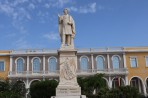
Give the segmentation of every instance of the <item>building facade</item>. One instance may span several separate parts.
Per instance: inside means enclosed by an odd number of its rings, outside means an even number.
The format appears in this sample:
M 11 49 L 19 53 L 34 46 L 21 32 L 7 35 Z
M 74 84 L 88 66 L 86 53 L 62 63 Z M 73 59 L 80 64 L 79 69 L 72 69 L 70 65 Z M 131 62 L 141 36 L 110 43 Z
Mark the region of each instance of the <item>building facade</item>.
M 138 88 L 140 93 L 143 93 L 144 95 L 148 94 L 147 90 L 148 80 L 148 48 L 144 48 L 140 47 L 136 48 L 124 48 L 120 47 L 122 48 L 109 48 L 87 49 L 77 49 L 77 76 L 80 77 L 84 77 L 96 74 L 97 73 L 103 73 L 105 77 L 103 77 L 106 81 L 107 86 L 110 88 L 115 88 L 119 86 L 121 86 L 130 85 Z M 0 70 L 0 76 L 6 77 L 13 81 L 22 81 L 24 84 L 26 88 L 30 88 L 30 86 L 33 82 L 48 79 L 54 79 L 58 81 L 59 79 L 59 57 L 58 50 L 47 50 L 45 49 L 37 50 L 31 49 L 33 50 L 16 50 L 9 52 L 4 56 L 2 51 L 0 54 L 0 61 L 5 61 L 5 69 L 2 74 Z
M 4 80 L 7 79 L 9 70 L 10 62 L 10 51 L 0 51 L 0 80 Z
M 128 75 L 128 80 L 129 80 L 128 84 L 130 85 L 138 88 L 140 93 L 142 93 L 146 95 L 148 94 L 148 49 L 147 47 L 143 47 L 143 48 L 138 47 L 136 48 L 127 48 L 125 49 L 126 53 L 126 63 L 128 70 L 129 74 Z

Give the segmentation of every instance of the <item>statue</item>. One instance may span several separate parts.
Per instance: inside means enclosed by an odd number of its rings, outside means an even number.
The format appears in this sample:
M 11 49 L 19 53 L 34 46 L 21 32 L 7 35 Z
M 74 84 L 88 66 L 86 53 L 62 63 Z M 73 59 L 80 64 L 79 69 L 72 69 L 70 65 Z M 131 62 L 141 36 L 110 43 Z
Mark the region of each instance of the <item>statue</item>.
M 70 46 L 74 48 L 74 42 L 73 42 L 75 35 L 75 24 L 73 19 L 72 16 L 71 17 L 68 13 L 68 9 L 64 9 L 63 13 L 64 11 L 64 15 L 60 16 L 61 15 L 58 15 L 59 23 L 59 31 L 61 39 L 62 44 L 61 47 L 61 48 L 66 46 Z

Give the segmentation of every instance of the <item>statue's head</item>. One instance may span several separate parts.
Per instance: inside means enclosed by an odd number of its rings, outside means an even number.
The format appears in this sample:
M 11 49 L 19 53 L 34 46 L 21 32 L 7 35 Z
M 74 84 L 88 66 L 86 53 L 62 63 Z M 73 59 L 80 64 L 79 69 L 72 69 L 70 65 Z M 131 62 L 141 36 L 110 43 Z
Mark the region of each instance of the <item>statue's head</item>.
M 64 12 L 64 15 L 67 15 L 69 11 L 68 10 L 66 7 L 63 12 Z

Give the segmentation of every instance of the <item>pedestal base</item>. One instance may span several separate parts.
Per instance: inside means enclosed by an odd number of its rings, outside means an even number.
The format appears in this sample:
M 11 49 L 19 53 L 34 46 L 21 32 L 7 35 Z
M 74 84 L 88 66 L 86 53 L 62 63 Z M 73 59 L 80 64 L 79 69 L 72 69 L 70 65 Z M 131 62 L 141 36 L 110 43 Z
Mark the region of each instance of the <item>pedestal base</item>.
M 81 94 L 81 87 L 75 86 L 77 87 L 73 86 L 74 87 L 70 86 L 69 87 L 67 86 L 58 86 L 56 89 L 56 96 L 80 96 Z
M 86 98 L 86 96 L 85 95 L 82 95 L 78 96 L 53 96 L 50 98 Z

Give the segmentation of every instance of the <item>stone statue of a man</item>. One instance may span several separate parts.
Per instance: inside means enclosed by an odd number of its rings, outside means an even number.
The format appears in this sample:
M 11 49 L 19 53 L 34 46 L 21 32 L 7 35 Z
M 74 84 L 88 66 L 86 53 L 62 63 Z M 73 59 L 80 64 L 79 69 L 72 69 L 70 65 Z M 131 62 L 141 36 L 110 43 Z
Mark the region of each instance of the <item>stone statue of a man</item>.
M 64 11 L 64 14 L 62 16 L 58 15 L 59 23 L 59 31 L 61 39 L 62 44 L 61 47 L 70 46 L 74 48 L 74 45 L 73 40 L 75 36 L 75 24 L 73 19 L 72 16 L 71 17 L 68 13 L 68 9 L 64 9 L 63 13 Z

